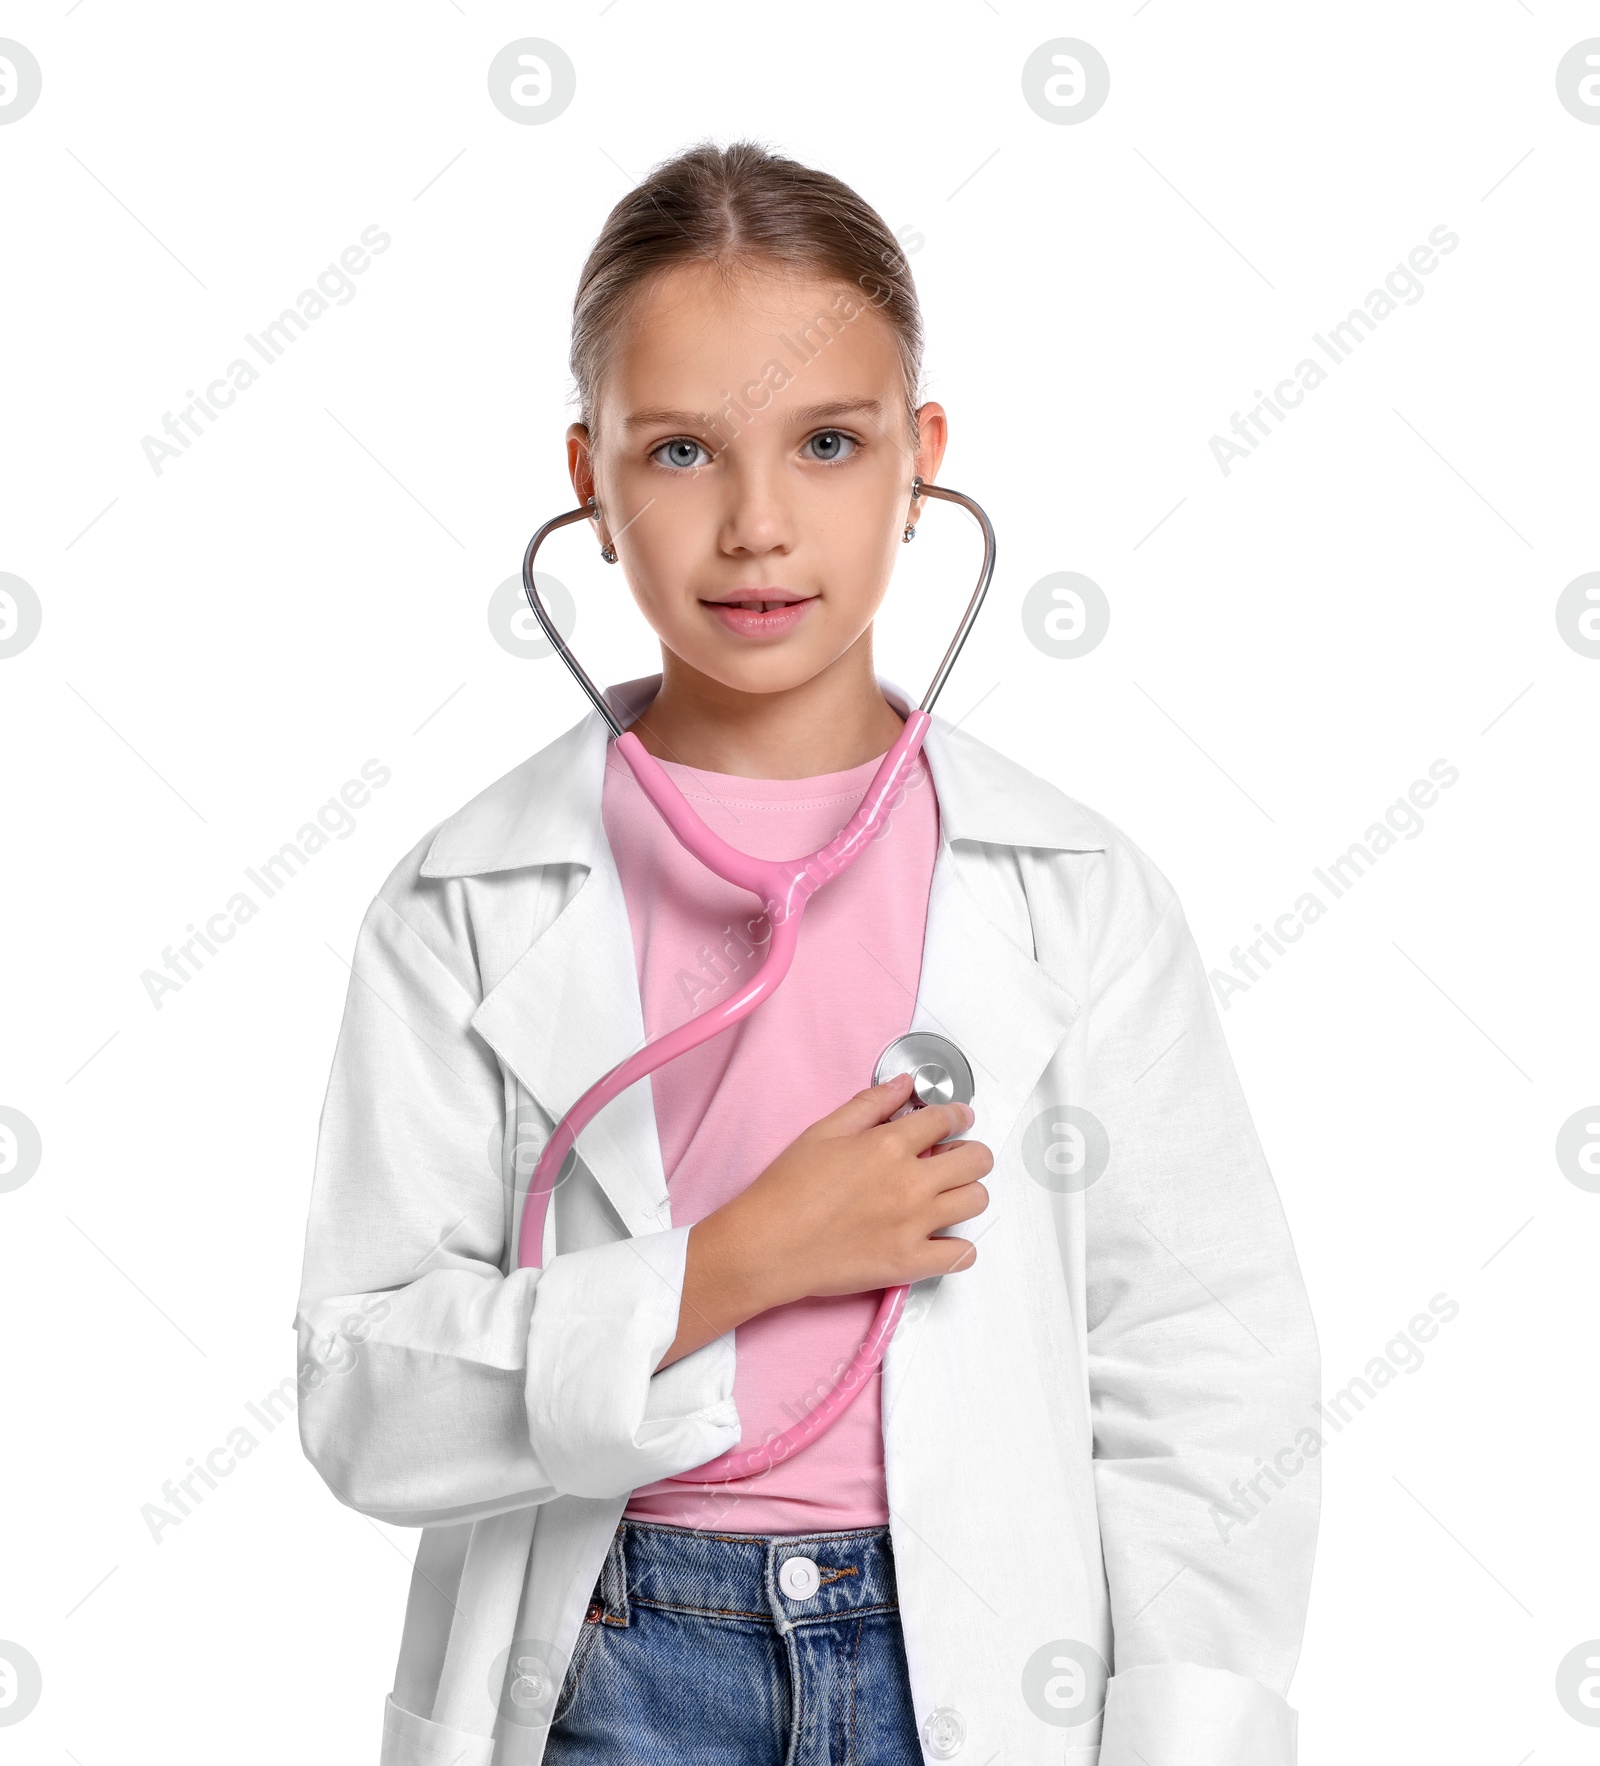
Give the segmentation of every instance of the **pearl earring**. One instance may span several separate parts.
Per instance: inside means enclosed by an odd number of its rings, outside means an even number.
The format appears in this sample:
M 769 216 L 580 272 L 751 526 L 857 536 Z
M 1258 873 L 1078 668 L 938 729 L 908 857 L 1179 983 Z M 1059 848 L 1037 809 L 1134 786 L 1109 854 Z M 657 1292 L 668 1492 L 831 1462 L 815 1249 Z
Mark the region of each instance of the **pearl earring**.
M 615 564 L 619 561 L 614 545 L 609 542 L 601 548 L 601 558 L 609 564 Z M 586 500 L 586 506 L 592 519 L 599 520 L 599 511 L 595 498 L 591 495 Z
M 922 494 L 923 479 L 918 475 L 913 477 L 912 490 L 913 502 L 919 501 Z M 908 522 L 903 531 L 902 537 L 903 543 L 909 543 L 915 536 L 915 525 Z

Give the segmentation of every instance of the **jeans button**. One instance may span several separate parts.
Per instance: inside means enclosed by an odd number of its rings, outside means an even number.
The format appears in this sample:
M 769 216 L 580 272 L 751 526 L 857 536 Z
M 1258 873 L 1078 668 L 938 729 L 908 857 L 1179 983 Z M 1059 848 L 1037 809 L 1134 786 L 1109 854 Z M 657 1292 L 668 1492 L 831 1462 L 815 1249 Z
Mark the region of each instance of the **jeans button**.
M 943 1760 L 953 1758 L 963 1745 L 966 1733 L 965 1721 L 954 1707 L 938 1707 L 930 1714 L 922 1726 L 922 1735 L 929 1752 L 934 1758 Z
M 794 1600 L 805 1600 L 814 1595 L 820 1586 L 820 1573 L 814 1560 L 804 1556 L 792 1556 L 785 1560 L 779 1570 L 779 1583 L 784 1593 Z
M 598 1600 L 592 1600 L 587 1609 L 585 1616 L 585 1623 L 594 1623 L 601 1618 L 603 1611 L 602 1603 Z

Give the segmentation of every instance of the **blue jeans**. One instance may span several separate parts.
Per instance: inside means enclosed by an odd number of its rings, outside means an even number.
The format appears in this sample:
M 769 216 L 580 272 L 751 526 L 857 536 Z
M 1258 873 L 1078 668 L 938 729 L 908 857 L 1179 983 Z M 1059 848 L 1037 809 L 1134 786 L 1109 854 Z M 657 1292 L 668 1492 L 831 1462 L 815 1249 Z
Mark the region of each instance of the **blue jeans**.
M 874 1766 L 923 1766 L 904 1656 L 889 1527 L 795 1535 L 721 1533 L 622 1519 L 607 1554 L 556 1705 L 544 1759 L 548 1766 Z

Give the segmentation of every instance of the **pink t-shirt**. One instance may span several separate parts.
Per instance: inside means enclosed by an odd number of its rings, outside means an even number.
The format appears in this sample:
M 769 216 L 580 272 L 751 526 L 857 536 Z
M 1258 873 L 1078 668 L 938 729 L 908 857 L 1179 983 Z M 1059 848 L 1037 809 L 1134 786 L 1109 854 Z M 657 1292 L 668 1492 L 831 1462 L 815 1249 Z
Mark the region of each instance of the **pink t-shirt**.
M 880 834 L 847 870 L 821 887 L 805 908 L 795 960 L 776 993 L 738 1024 L 649 1076 L 674 1226 L 697 1222 L 742 1192 L 802 1131 L 871 1083 L 878 1053 L 910 1027 L 919 982 L 930 886 L 939 837 L 937 802 L 926 760 L 920 754 L 906 789 Z M 714 875 L 677 842 L 613 747 L 608 750 L 601 811 L 629 910 L 647 1036 L 655 1038 L 728 996 L 760 967 L 769 928 L 754 895 Z M 888 1521 L 882 1448 L 880 1379 L 874 1376 L 822 1436 L 763 1474 L 729 1483 L 697 1486 L 660 1480 L 634 1490 L 624 1512 L 631 1518 L 724 1531 L 789 1534 L 881 1525 Z M 736 1327 L 734 1399 L 742 1427 L 739 1447 L 754 1448 L 803 1418 L 835 1383 L 866 1336 L 883 1295 L 869 1293 L 803 1299 L 765 1312 Z M 746 854 L 770 858 L 806 856 L 831 840 L 857 810 L 882 756 L 854 768 L 805 779 L 752 779 L 662 763 L 708 827 Z

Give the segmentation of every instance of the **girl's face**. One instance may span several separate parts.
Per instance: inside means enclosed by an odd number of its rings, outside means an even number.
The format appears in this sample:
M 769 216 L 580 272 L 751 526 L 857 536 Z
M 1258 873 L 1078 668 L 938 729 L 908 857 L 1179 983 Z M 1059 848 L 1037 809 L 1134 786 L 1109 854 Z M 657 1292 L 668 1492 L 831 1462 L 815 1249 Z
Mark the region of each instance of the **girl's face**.
M 771 693 L 809 682 L 861 641 L 885 595 L 905 526 L 921 514 L 910 493 L 914 474 L 934 482 L 945 445 L 945 414 L 936 403 L 921 407 L 917 441 L 908 437 L 903 378 L 892 328 L 858 288 L 764 269 L 744 271 L 729 283 L 715 266 L 698 263 L 672 268 L 635 299 L 628 337 L 619 343 L 597 395 L 594 441 L 581 423 L 568 431 L 569 467 L 580 499 L 596 496 L 600 543 L 612 542 L 638 605 L 667 650 L 698 674 L 738 692 Z M 738 603 L 761 603 L 772 610 L 741 610 Z

